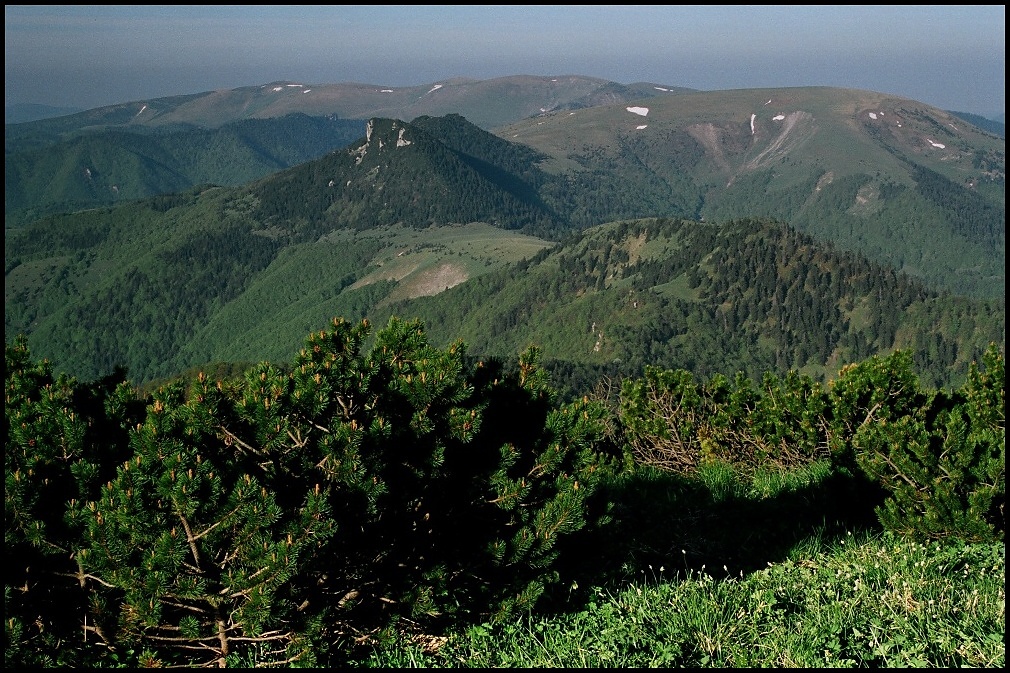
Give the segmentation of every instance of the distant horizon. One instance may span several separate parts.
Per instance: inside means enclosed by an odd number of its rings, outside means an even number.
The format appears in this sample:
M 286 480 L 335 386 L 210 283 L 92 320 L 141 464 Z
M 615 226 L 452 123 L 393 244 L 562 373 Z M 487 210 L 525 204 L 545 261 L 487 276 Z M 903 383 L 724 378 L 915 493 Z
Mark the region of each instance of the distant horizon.
M 417 86 L 463 77 L 480 81 L 513 75 L 594 77 L 623 84 L 642 82 L 707 91 L 818 86 L 867 90 L 908 98 L 946 110 L 989 116 L 1005 114 L 1005 6 L 976 5 L 678 6 L 353 6 L 107 6 L 5 6 L 5 105 L 30 104 L 83 110 L 130 102 L 288 81 L 320 85 L 350 82 L 392 87 Z
M 35 108 L 47 111 L 44 115 L 32 119 L 64 115 L 121 104 L 134 103 L 182 95 L 196 95 L 215 91 L 261 87 L 277 82 L 292 82 L 296 80 L 282 79 L 256 84 L 244 85 L 222 89 L 210 89 L 202 91 L 184 92 L 162 96 L 120 101 L 95 108 L 47 105 L 43 103 L 25 102 L 5 106 L 5 115 L 20 110 Z M 947 111 L 971 114 L 999 123 L 1005 123 L 1005 111 L 982 112 L 955 108 L 940 108 Z M 440 86 L 437 82 L 447 82 L 463 79 L 482 81 L 510 77 L 508 74 L 491 78 L 472 78 L 459 76 L 410 85 L 403 85 L 393 88 L 403 88 L 433 86 Z M 308 86 L 320 87 L 329 85 L 352 84 L 381 87 L 386 85 L 368 82 L 330 82 L 326 83 L 312 82 Z M 674 85 L 640 80 L 635 82 L 615 82 L 624 85 L 645 83 L 661 86 L 678 87 Z M 800 88 L 805 87 L 746 87 L 759 89 Z M 577 75 L 573 73 L 558 74 L 558 76 L 576 76 L 593 77 L 589 75 Z M 700 93 L 723 91 L 725 90 L 712 90 L 692 89 Z M 517 74 L 513 76 L 526 76 L 547 77 L 549 76 Z M 49 111 L 59 113 L 50 116 Z M 851 87 L 827 87 L 831 88 L 853 88 Z M 812 87 L 818 87 L 823 85 L 808 85 Z M 876 92 L 890 95 L 886 92 Z M 917 101 L 928 104 L 926 101 Z M 6 123 L 19 123 L 15 121 Z

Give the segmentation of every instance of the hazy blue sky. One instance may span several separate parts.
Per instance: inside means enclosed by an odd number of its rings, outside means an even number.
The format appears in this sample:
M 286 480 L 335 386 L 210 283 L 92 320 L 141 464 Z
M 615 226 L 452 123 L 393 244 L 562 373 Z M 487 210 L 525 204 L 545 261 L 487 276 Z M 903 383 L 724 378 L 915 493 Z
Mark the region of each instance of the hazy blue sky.
M 108 104 L 288 80 L 309 84 L 356 82 L 390 86 L 419 85 L 459 76 L 483 79 L 514 74 L 595 76 L 623 83 L 646 82 L 706 90 L 817 85 L 859 88 L 905 96 L 949 110 L 991 114 L 1005 110 L 1005 6 L 577 6 L 5 6 L 5 104 L 29 103 L 90 108 Z

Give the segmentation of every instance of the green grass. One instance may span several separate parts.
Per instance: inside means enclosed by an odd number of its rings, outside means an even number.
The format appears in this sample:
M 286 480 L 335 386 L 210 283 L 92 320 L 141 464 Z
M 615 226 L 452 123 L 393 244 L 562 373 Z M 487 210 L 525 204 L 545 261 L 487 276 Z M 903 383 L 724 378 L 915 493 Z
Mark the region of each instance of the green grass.
M 427 633 L 405 620 L 391 636 L 360 639 L 345 649 L 343 665 L 361 668 L 429 668 L 834 667 L 857 668 L 902 667 L 1002 667 L 1005 661 L 1005 544 L 924 543 L 898 537 L 865 520 L 873 498 L 823 461 L 786 472 L 760 471 L 746 479 L 724 466 L 708 465 L 689 478 L 644 470 L 613 487 L 622 503 L 609 532 L 575 553 L 585 565 L 569 569 L 562 589 L 536 611 L 503 623 L 465 623 L 445 632 Z M 269 657 L 253 657 L 241 665 L 269 665 Z
M 801 559 L 787 560 L 749 574 L 731 575 L 720 568 L 677 573 L 675 557 L 666 566 L 642 568 L 640 580 L 619 590 L 595 589 L 588 603 L 575 611 L 555 616 L 529 616 L 501 626 L 477 625 L 442 639 L 416 636 L 373 651 L 360 664 L 367 667 L 551 668 L 584 667 L 1002 667 L 1005 660 L 1005 548 L 1004 544 L 960 545 L 920 544 L 880 534 L 848 536 L 819 544 Z

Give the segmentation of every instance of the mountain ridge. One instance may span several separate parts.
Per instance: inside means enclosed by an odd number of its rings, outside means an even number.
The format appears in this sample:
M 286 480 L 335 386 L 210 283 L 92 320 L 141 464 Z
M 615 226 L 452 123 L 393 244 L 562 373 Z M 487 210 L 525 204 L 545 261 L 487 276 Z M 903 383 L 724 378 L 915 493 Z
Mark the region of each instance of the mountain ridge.
M 654 95 L 671 95 L 688 89 L 642 83 L 624 85 L 602 79 L 580 76 L 548 77 L 521 75 L 484 80 L 458 78 L 427 85 L 393 88 L 351 83 L 311 86 L 288 81 L 123 103 L 82 111 L 70 115 L 5 126 L 5 227 L 18 226 L 32 217 L 114 203 L 133 198 L 169 193 L 202 183 L 235 185 L 322 155 L 339 144 L 347 145 L 356 138 L 343 135 L 334 140 L 317 140 L 314 154 L 296 134 L 319 133 L 294 120 L 317 118 L 316 126 L 355 128 L 373 118 L 394 118 L 406 121 L 422 116 L 460 114 L 484 128 L 557 109 L 582 109 L 590 105 L 607 104 Z M 100 162 L 90 162 L 84 157 L 61 173 L 54 169 L 76 153 L 82 138 L 108 146 Z M 254 124 L 275 128 L 276 139 L 253 143 L 234 137 L 239 129 Z M 219 162 L 209 157 L 187 161 L 175 155 L 167 162 L 154 157 L 177 154 L 180 148 L 189 148 L 190 155 L 206 155 L 212 147 L 223 157 Z M 295 156 L 282 161 L 282 142 L 299 149 Z M 286 131 L 283 120 L 293 120 Z M 265 157 L 256 153 L 263 146 Z
M 323 155 L 236 186 L 195 185 L 173 193 L 36 219 L 5 236 L 5 331 L 27 333 L 33 350 L 69 369 L 93 377 L 123 363 L 145 381 L 218 360 L 284 359 L 302 337 L 335 316 L 380 318 L 391 310 L 423 314 L 436 334 L 463 328 L 482 349 L 509 348 L 526 339 L 548 343 L 572 372 L 638 365 L 651 353 L 658 364 L 691 361 L 698 367 L 797 366 L 825 377 L 833 366 L 853 358 L 908 345 L 924 351 L 936 382 L 950 380 L 986 339 L 1003 341 L 1005 274 L 1005 140 L 928 105 L 884 94 L 822 87 L 675 93 L 536 115 L 491 131 L 456 113 L 367 120 L 362 136 Z M 834 294 L 843 262 L 809 255 L 794 276 L 776 254 L 750 260 L 762 236 L 782 241 L 781 260 L 812 246 L 827 246 L 872 264 L 872 281 L 847 298 Z M 650 262 L 633 262 L 639 246 L 658 245 L 644 233 L 611 240 L 600 232 L 633 225 L 673 230 Z M 763 296 L 739 281 L 771 272 Z M 749 245 L 717 243 L 719 229 L 733 230 Z M 168 126 L 132 138 L 200 132 Z M 690 256 L 678 239 L 693 231 Z M 592 324 L 610 324 L 601 336 Z M 593 245 L 572 253 L 581 240 Z M 535 275 L 539 286 L 521 285 Z
M 43 119 L 18 125 L 17 133 L 67 133 L 89 128 L 112 126 L 151 127 L 184 125 L 211 128 L 239 119 L 281 117 L 297 112 L 309 115 L 362 119 L 388 117 L 408 120 L 418 116 L 439 116 L 449 113 L 459 113 L 483 128 L 492 128 L 514 120 L 558 109 L 580 108 L 695 90 L 689 88 L 648 83 L 622 84 L 604 79 L 577 75 L 559 76 L 514 75 L 489 79 L 453 78 L 420 85 L 392 87 L 371 84 L 349 83 L 308 85 L 292 81 L 277 81 L 260 85 L 125 102 L 91 109 L 54 119 Z

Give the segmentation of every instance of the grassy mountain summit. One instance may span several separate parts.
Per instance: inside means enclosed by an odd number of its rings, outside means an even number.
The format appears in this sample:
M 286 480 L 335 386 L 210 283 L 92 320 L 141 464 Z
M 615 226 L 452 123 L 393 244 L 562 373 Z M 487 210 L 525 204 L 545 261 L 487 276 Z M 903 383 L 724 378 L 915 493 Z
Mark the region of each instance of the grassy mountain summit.
M 115 128 L 145 128 L 186 127 L 215 128 L 238 120 L 278 118 L 297 113 L 313 116 L 336 116 L 340 118 L 366 120 L 373 117 L 389 117 L 407 120 L 420 116 L 440 116 L 452 113 L 461 114 L 483 128 L 490 129 L 525 118 L 563 109 L 576 109 L 691 91 L 687 88 L 647 83 L 621 84 L 604 79 L 573 75 L 555 77 L 516 75 L 484 80 L 457 78 L 413 86 L 396 87 L 359 83 L 312 84 L 283 81 L 254 86 L 116 104 L 54 118 L 7 126 L 7 141 L 29 137 L 63 138 L 88 130 Z

